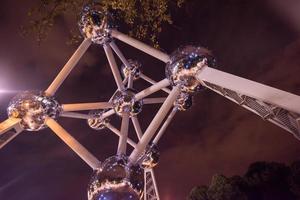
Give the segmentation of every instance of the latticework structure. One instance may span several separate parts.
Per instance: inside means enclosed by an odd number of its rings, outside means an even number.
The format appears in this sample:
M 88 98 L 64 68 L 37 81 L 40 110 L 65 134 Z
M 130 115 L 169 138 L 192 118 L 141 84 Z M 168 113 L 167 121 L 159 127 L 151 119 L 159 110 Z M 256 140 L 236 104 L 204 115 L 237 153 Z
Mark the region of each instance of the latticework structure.
M 215 62 L 214 58 L 208 50 L 202 47 L 186 46 L 169 55 L 128 36 L 116 30 L 112 25 L 110 15 L 96 10 L 92 5 L 84 8 L 79 26 L 85 38 L 81 44 L 50 85 L 45 91 L 37 92 L 26 91 L 13 98 L 8 107 L 8 119 L 0 124 L 0 149 L 23 131 L 38 131 L 48 127 L 94 170 L 94 175 L 89 185 L 88 194 L 88 200 L 121 199 L 132 199 L 159 200 L 158 189 L 153 169 L 158 164 L 159 154 L 157 145 L 176 113 L 190 108 L 192 104 L 192 97 L 202 88 L 207 88 L 214 91 L 267 120 L 292 133 L 296 138 L 300 140 L 300 97 L 296 95 L 214 69 Z M 107 102 L 99 102 L 68 104 L 59 104 L 55 97 L 55 93 L 92 43 L 102 45 L 106 55 L 118 89 Z M 59 117 L 67 117 L 87 120 L 90 127 L 100 131 L 105 128 L 109 129 L 119 137 L 116 155 L 101 162 L 82 145 L 58 123 Z M 140 63 L 135 60 L 127 59 L 114 41 L 119 40 L 150 55 L 166 64 L 166 78 L 156 82 L 142 72 Z M 138 116 L 144 106 L 151 104 L 162 104 L 157 113 L 145 131 L 141 129 Z M 140 91 L 134 90 L 134 81 L 142 78 L 153 85 Z M 110 123 L 109 117 L 115 114 L 122 119 L 120 130 Z M 130 120 L 133 124 L 138 140 L 137 142 L 130 138 L 128 133 Z M 166 95 L 158 98 L 153 98 L 148 96 L 160 90 L 164 91 Z M 115 59 L 115 55 L 120 59 L 123 65 L 119 68 Z M 133 151 L 128 154 L 127 145 L 133 146 Z M 89 111 L 84 114 L 78 111 Z

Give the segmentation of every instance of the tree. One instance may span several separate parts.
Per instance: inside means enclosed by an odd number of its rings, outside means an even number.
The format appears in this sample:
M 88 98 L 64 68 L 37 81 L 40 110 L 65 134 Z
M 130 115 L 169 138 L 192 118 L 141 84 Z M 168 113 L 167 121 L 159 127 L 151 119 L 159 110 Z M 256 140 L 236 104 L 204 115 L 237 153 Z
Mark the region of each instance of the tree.
M 222 175 L 215 175 L 212 179 L 211 184 L 208 186 L 194 187 L 187 198 L 189 200 L 284 200 L 293 200 L 300 199 L 300 162 L 298 161 L 289 166 L 280 163 L 270 162 L 257 162 L 250 165 L 244 176 L 236 176 L 228 178 Z
M 47 38 L 50 31 L 56 24 L 57 19 L 61 16 L 70 15 L 75 18 L 78 18 L 81 10 L 84 5 L 92 2 L 100 4 L 104 11 L 111 12 L 117 19 L 123 27 L 131 35 L 143 40 L 148 39 L 156 48 L 158 45 L 157 37 L 162 30 L 162 25 L 165 23 L 171 24 L 172 22 L 170 12 L 171 7 L 180 7 L 185 0 L 107 0 L 63 0 L 40 0 L 39 5 L 29 10 L 28 15 L 29 19 L 28 24 L 22 27 L 22 35 L 34 35 L 36 39 L 39 43 Z M 71 31 L 72 37 L 72 41 L 76 42 L 80 37 L 79 31 L 75 31 Z
M 291 170 L 291 174 L 289 182 L 290 184 L 290 190 L 298 197 L 300 197 L 300 161 L 296 161 L 298 162 L 294 162 L 291 166 L 290 168 Z
M 190 200 L 209 200 L 207 192 L 208 191 L 208 187 L 206 186 L 196 186 L 198 187 L 194 187 L 191 191 L 188 198 Z

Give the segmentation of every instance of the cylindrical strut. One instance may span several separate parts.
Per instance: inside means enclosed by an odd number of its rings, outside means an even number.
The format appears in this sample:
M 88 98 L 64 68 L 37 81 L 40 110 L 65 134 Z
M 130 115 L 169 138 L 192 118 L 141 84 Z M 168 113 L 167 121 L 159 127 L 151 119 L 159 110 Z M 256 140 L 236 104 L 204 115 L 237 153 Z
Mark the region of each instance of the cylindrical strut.
M 116 30 L 112 30 L 111 33 L 112 37 L 113 37 L 138 49 L 160 60 L 166 63 L 169 62 L 170 58 L 169 55 L 166 54 L 154 48 L 139 41 L 124 34 Z
M 169 111 L 173 106 L 173 104 L 177 97 L 180 92 L 180 90 L 178 87 L 174 87 L 164 103 L 162 105 L 150 124 L 139 142 L 134 150 L 131 154 L 129 158 L 132 163 L 135 164 L 139 157 L 140 157 L 157 130 Z
M 119 139 L 118 149 L 117 154 L 120 155 L 124 155 L 126 154 L 127 146 L 128 133 L 129 127 L 129 114 L 125 113 L 126 114 L 123 114 L 122 118 L 121 129 L 121 133 Z
M 170 83 L 168 79 L 164 79 L 151 86 L 141 91 L 135 95 L 136 100 L 138 100 L 143 99 L 143 98 L 152 94 L 170 85 Z
M 84 147 L 74 138 L 62 127 L 53 119 L 48 117 L 46 120 L 46 125 L 62 140 L 82 159 L 83 160 L 93 169 L 98 169 L 98 168 L 100 165 L 100 161 L 94 156 Z
M 46 95 L 49 96 L 53 96 L 57 90 L 79 61 L 80 59 L 86 51 L 91 44 L 91 40 L 87 38 L 81 43 L 81 44 L 69 60 L 65 65 L 45 92 Z
M 118 68 L 112 51 L 110 46 L 108 44 L 104 44 L 103 47 L 105 51 L 106 55 L 110 65 L 114 78 L 116 82 L 117 86 L 119 90 L 124 90 L 124 87 L 122 79 Z
M 165 132 L 168 126 L 171 122 L 178 110 L 178 108 L 174 107 L 170 114 L 169 115 L 160 129 L 158 133 L 154 139 L 153 142 L 155 144 L 157 144 L 160 139 Z
M 62 107 L 63 111 L 77 111 L 92 110 L 105 109 L 112 108 L 112 104 L 108 102 L 98 102 L 94 103 L 83 103 L 67 104 L 63 104 Z

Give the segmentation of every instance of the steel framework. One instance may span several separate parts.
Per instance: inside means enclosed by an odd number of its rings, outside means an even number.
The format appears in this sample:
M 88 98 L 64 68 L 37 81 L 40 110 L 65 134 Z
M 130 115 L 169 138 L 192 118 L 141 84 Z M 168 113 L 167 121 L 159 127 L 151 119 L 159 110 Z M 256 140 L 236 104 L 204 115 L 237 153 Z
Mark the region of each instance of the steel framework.
M 102 163 L 64 129 L 57 121 L 58 117 L 78 118 L 87 120 L 91 128 L 98 130 L 107 128 L 120 137 L 116 153 L 118 159 L 124 156 L 126 169 L 136 165 L 142 169 L 144 176 L 142 181 L 143 188 L 127 176 L 122 180 L 122 184 L 128 184 L 138 195 L 137 199 L 152 200 L 160 200 L 153 168 L 157 163 L 159 154 L 156 148 L 157 144 L 177 112 L 188 109 L 191 105 L 191 99 L 199 87 L 205 87 L 223 96 L 291 133 L 300 141 L 300 96 L 280 90 L 227 73 L 212 68 L 212 57 L 206 49 L 197 47 L 187 47 L 169 55 L 128 36 L 108 26 L 108 22 L 103 19 L 103 13 L 97 12 L 98 16 L 102 17 L 98 26 L 95 21 L 91 30 L 86 31 L 87 25 L 83 14 L 82 22 L 84 27 L 82 28 L 85 38 L 78 48 L 47 89 L 39 93 L 28 92 L 20 95 L 13 99 L 8 109 L 9 118 L 0 124 L 0 149 L 24 130 L 35 131 L 48 127 L 94 170 L 100 173 L 104 171 L 106 161 Z M 53 96 L 92 43 L 102 44 L 118 89 L 108 102 L 101 102 L 66 104 L 59 105 Z M 126 59 L 114 41 L 119 40 L 167 64 L 167 78 L 157 82 L 142 73 L 138 62 Z M 137 114 L 142 111 L 142 106 L 147 104 L 162 104 L 157 113 L 145 131 L 141 130 Z M 106 183 L 104 190 L 102 178 L 97 177 L 95 183 L 89 188 L 89 199 L 104 199 L 108 192 L 107 188 L 111 189 L 117 187 L 115 182 Z M 139 92 L 132 90 L 136 79 L 143 79 L 153 85 Z M 119 115 L 122 119 L 120 130 L 110 124 L 108 118 L 115 114 Z M 131 120 L 138 139 L 137 143 L 128 137 L 129 124 Z M 147 97 L 160 90 L 164 91 L 167 95 L 166 97 L 154 98 Z M 115 60 L 114 54 L 116 54 L 123 64 L 121 71 Z M 134 150 L 127 156 L 127 145 L 132 146 Z M 91 111 L 85 115 L 77 111 Z M 100 193 L 103 189 L 106 193 Z

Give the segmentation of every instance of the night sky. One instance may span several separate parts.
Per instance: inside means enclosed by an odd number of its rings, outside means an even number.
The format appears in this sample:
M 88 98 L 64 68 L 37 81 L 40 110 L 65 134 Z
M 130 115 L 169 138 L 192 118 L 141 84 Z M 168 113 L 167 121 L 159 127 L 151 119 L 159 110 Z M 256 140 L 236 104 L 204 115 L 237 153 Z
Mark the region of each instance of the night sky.
M 160 38 L 161 48 L 170 53 L 178 47 L 187 44 L 201 45 L 210 49 L 218 60 L 218 69 L 300 95 L 300 40 L 298 39 L 300 28 L 299 2 L 291 0 L 254 0 L 250 1 L 240 0 L 187 0 L 187 4 L 181 10 L 172 10 L 174 25 L 165 25 Z M 227 176 L 242 175 L 250 163 L 257 161 L 274 161 L 288 163 L 300 159 L 300 143 L 291 134 L 247 111 L 226 99 L 211 91 L 205 90 L 195 97 L 192 109 L 178 113 L 159 144 L 161 155 L 160 165 L 155 169 L 162 200 L 184 200 L 193 186 L 208 184 L 213 174 L 223 174 Z M 86 189 L 92 172 L 90 168 L 48 129 L 38 132 L 24 132 L 0 151 L 0 199 L 11 200 L 64 200 L 68 199 L 79 200 L 87 199 Z M 74 19 L 67 17 L 58 19 L 58 24 L 53 30 L 47 40 L 39 46 L 32 38 L 22 38 L 19 33 L 19 27 L 26 22 L 26 13 L 35 1 L 1 0 L 0 12 L 0 89 L 15 90 L 37 89 L 42 90 L 48 86 L 77 47 L 66 44 L 70 29 L 76 28 Z M 56 96 L 60 103 L 92 102 L 108 100 L 116 87 L 101 46 L 93 45 L 59 90 Z M 59 123 L 102 161 L 116 152 L 117 138 L 112 132 L 106 130 L 99 132 L 90 129 L 84 120 L 60 118 Z M 139 60 L 143 65 L 143 72 L 156 80 L 164 79 L 164 64 L 124 44 L 117 42 L 126 57 Z M 159 107 L 145 106 L 139 117 L 144 131 Z M 0 94 L 0 121 L 6 119 L 6 108 L 13 94 Z M 150 86 L 142 81 L 138 81 L 138 89 Z M 112 117 L 112 123 L 118 125 L 121 121 L 116 117 Z M 133 128 L 129 134 L 133 136 Z

